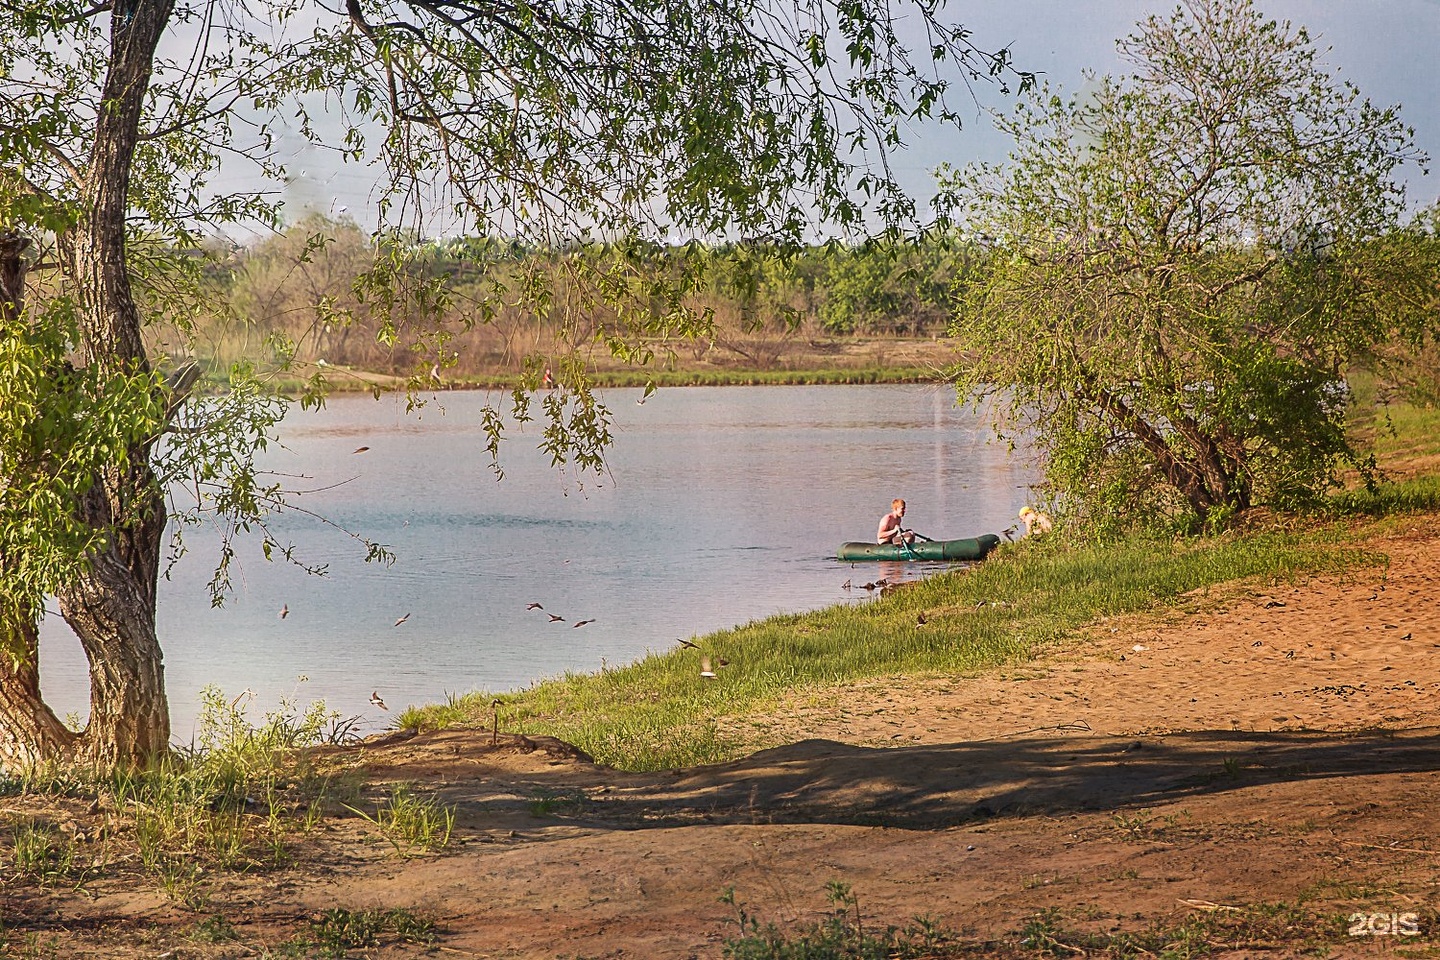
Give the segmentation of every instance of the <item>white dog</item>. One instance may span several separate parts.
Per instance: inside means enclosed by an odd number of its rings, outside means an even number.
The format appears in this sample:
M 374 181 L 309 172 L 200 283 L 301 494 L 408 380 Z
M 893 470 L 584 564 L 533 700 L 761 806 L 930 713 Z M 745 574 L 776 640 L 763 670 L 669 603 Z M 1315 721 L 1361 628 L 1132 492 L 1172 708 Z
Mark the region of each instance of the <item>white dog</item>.
M 1018 516 L 1025 526 L 1027 536 L 1049 533 L 1053 527 L 1053 522 L 1047 515 L 1027 505 L 1020 510 Z

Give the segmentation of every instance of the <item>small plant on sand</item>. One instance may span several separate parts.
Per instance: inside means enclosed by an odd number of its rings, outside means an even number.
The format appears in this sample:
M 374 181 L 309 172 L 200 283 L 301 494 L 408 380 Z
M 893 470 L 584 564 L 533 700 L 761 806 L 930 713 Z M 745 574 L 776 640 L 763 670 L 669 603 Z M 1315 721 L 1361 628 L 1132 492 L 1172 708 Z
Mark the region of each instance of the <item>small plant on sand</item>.
M 408 784 L 398 783 L 392 786 L 390 795 L 373 816 L 347 803 L 346 808 L 376 826 L 382 835 L 403 855 L 416 851 L 429 852 L 441 850 L 449 845 L 456 815 L 454 808 L 443 805 L 435 798 L 416 795 Z
M 194 943 L 213 944 L 235 941 L 238 937 L 233 925 L 226 917 L 217 913 L 209 916 L 197 922 L 188 938 Z
M 341 908 L 327 909 L 311 922 L 308 934 L 299 936 L 282 946 L 276 956 L 291 958 L 323 958 L 336 960 L 349 956 L 353 950 L 380 946 L 386 942 L 399 942 L 429 946 L 437 939 L 433 921 L 405 908 L 361 910 L 357 911 Z
M 58 942 L 54 939 L 43 940 L 38 932 L 18 934 L 6 928 L 3 922 L 0 922 L 0 956 L 9 960 L 57 960 L 60 956 Z
M 544 789 L 540 789 L 535 791 L 529 806 L 532 815 L 538 817 L 554 816 L 561 812 L 578 812 L 588 800 L 583 790 L 556 791 Z
M 1148 809 L 1142 809 L 1131 815 L 1120 813 L 1113 814 L 1113 821 L 1116 828 L 1121 834 L 1124 839 L 1136 841 L 1146 840 L 1150 830 L 1150 825 L 1155 819 L 1155 815 Z
M 24 822 L 14 829 L 12 850 L 15 874 L 43 886 L 51 886 L 63 883 L 78 883 L 82 872 L 78 867 L 73 841 L 46 823 Z
M 905 928 L 890 926 L 877 930 L 865 928 L 857 897 L 848 884 L 833 880 L 826 884 L 826 897 L 831 906 L 830 912 L 820 920 L 791 931 L 783 930 L 772 922 L 763 924 L 738 901 L 733 888 L 726 888 L 719 900 L 735 909 L 740 935 L 725 941 L 724 956 L 733 960 L 789 960 L 793 958 L 812 960 L 915 960 L 960 955 L 955 939 L 927 919 L 919 918 Z

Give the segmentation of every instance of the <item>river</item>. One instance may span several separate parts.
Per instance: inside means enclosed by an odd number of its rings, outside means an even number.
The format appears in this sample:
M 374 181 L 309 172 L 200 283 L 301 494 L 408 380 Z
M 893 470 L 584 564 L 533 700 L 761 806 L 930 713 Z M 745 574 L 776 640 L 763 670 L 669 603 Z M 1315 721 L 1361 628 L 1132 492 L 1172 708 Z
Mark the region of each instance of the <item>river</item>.
M 342 531 L 302 512 L 285 512 L 270 524 L 277 537 L 294 541 L 304 563 L 327 565 L 326 576 L 313 576 L 284 561 L 266 562 L 252 540 L 238 552 L 232 597 L 212 609 L 205 588 L 218 552 L 214 532 L 190 533 L 189 551 L 160 586 L 159 620 L 175 736 L 183 742 L 192 734 L 200 688 L 215 684 L 258 716 L 286 699 L 302 704 L 321 699 L 365 730 L 381 729 L 398 709 L 474 690 L 505 691 L 571 671 L 593 671 L 675 646 L 675 640 L 773 615 L 869 599 L 865 591 L 843 588 L 883 574 L 834 560 L 834 549 L 845 540 L 869 540 L 893 496 L 908 499 L 907 525 L 937 539 L 1001 531 L 1025 502 L 1033 472 L 940 385 L 861 386 L 670 388 L 639 402 L 640 390 L 605 391 L 616 420 L 607 476 L 578 478 L 555 470 L 536 450 L 536 431 L 514 434 L 502 452 L 503 481 L 491 473 L 479 426 L 479 409 L 498 398 L 482 392 L 443 393 L 414 416 L 405 414 L 403 399 L 337 396 L 321 412 L 294 411 L 282 425 L 282 446 L 266 453 L 266 466 L 304 490 L 301 507 L 392 548 L 394 565 L 365 564 L 361 547 Z M 42 624 L 42 687 L 57 712 L 84 718 L 89 690 L 79 643 L 56 615 Z M 884 575 L 913 578 L 936 564 L 889 564 Z M 368 702 L 378 691 L 390 713 Z

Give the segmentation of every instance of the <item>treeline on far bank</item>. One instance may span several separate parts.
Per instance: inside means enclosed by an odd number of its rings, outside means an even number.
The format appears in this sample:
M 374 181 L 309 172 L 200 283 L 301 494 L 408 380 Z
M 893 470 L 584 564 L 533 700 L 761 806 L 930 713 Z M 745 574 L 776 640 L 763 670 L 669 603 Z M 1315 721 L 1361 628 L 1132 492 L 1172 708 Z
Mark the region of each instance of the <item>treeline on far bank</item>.
M 947 242 L 868 246 L 816 245 L 785 257 L 734 255 L 738 247 L 660 251 L 639 270 L 635 256 L 611 246 L 541 252 L 474 238 L 411 245 L 377 240 L 352 222 L 313 216 L 263 241 L 196 257 L 208 293 L 200 314 L 154 326 L 155 348 L 174 357 L 191 356 L 221 371 L 238 360 L 290 368 L 302 375 L 318 366 L 402 377 L 439 369 L 447 382 L 506 380 L 554 359 L 582 356 L 591 370 L 633 371 L 638 358 L 660 380 L 679 372 L 772 372 L 822 369 L 862 371 L 902 367 L 937 369 L 935 340 L 943 336 L 952 317 L 950 292 L 956 280 L 976 265 L 976 251 Z

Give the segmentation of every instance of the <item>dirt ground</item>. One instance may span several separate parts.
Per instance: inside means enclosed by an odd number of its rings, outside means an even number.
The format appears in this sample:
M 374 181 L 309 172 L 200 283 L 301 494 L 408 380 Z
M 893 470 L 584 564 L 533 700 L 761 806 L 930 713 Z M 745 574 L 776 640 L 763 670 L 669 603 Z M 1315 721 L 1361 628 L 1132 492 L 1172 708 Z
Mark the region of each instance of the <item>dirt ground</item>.
M 1392 558 L 1385 569 L 1242 596 L 1198 616 L 1100 623 L 1089 643 L 1003 674 L 976 678 L 871 680 L 823 698 L 800 697 L 762 725 L 778 747 L 720 766 L 639 775 L 598 768 L 556 742 L 461 730 L 372 742 L 348 753 L 377 793 L 387 780 L 411 781 L 457 807 L 456 842 L 443 854 L 401 858 L 357 817 L 333 821 L 310 855 L 290 867 L 217 876 L 198 912 L 134 882 L 98 881 L 81 891 L 4 885 L 4 924 L 41 956 L 190 957 L 313 955 L 281 946 L 327 909 L 408 909 L 435 919 L 439 938 L 430 946 L 391 941 L 351 948 L 345 956 L 713 958 L 739 933 L 735 907 L 719 900 L 726 890 L 751 914 L 793 932 L 827 914 L 826 883 L 848 883 L 869 930 L 926 916 L 977 953 L 1005 956 L 1103 956 L 1104 937 L 1172 932 L 1192 956 L 1440 956 L 1440 539 L 1429 522 L 1377 547 Z M 207 915 L 225 916 L 234 933 L 213 943 L 195 934 Z

